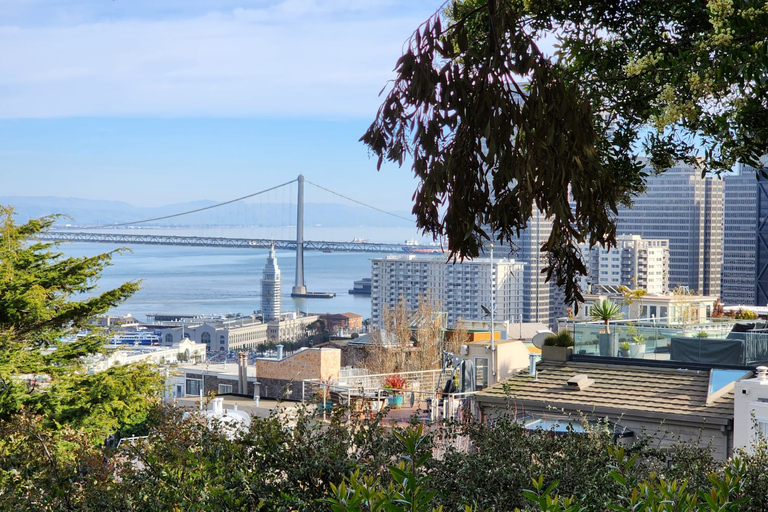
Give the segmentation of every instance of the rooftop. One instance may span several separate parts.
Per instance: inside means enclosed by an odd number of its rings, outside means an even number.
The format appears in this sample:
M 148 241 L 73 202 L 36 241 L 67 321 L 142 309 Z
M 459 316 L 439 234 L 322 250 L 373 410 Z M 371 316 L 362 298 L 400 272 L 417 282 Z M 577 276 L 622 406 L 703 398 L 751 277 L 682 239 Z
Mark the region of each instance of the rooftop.
M 621 364 L 608 364 L 570 361 L 565 363 L 542 362 L 538 364 L 536 377 L 520 373 L 477 394 L 477 399 L 482 402 L 524 401 L 527 405 L 543 409 L 552 408 L 615 416 L 631 412 L 640 413 L 650 418 L 688 417 L 704 418 L 713 423 L 721 423 L 733 417 L 733 381 L 720 387 L 710 385 L 710 374 L 719 370 L 695 370 L 664 368 Z M 577 375 L 587 375 L 593 382 L 585 388 L 567 385 L 568 380 Z

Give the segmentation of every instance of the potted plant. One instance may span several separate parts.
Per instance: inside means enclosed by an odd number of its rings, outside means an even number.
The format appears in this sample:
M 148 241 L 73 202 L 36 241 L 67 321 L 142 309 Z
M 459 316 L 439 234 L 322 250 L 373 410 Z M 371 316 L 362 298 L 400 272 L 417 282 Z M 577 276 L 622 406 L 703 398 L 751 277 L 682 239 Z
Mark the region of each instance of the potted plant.
M 588 313 L 590 318 L 594 321 L 600 321 L 604 322 L 605 326 L 604 332 L 599 334 L 600 356 L 616 357 L 618 350 L 618 340 L 616 335 L 610 333 L 610 321 L 621 319 L 623 315 L 620 310 L 620 306 L 616 302 L 606 299 L 592 305 Z
M 629 342 L 624 342 L 620 343 L 619 348 L 619 353 L 620 357 L 626 358 L 630 357 L 630 346 Z
M 408 387 L 405 379 L 401 374 L 390 374 L 385 377 L 383 381 L 383 388 L 390 393 L 388 400 L 389 407 L 398 407 L 402 406 L 403 400 L 402 392 Z
M 542 360 L 564 362 L 570 359 L 573 353 L 574 341 L 572 336 L 568 331 L 564 330 L 558 333 L 547 336 L 542 347 Z
M 632 337 L 632 341 L 629 345 L 630 357 L 635 358 L 643 358 L 645 353 L 645 339 L 642 334 L 638 334 Z

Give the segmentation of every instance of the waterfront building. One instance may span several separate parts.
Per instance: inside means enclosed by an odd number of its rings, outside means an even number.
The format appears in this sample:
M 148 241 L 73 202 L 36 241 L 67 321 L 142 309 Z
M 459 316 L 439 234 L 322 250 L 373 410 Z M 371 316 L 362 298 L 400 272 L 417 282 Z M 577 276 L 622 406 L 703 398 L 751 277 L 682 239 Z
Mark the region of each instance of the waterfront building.
M 723 255 L 723 181 L 717 178 L 707 177 L 702 179 L 700 167 L 679 163 L 659 175 L 650 175 L 647 181 L 647 189 L 645 193 L 635 198 L 632 208 L 619 207 L 617 234 L 634 234 L 651 239 L 669 239 L 669 287 L 674 288 L 680 285 L 706 295 L 719 296 Z
M 723 262 L 721 289 L 722 302 L 727 305 L 756 305 L 756 278 L 758 237 L 757 233 L 758 221 L 758 194 L 761 189 L 761 183 L 756 180 L 754 169 L 741 167 L 737 174 L 724 176 L 724 229 Z M 765 304 L 766 299 L 760 303 Z
M 282 315 L 276 319 L 266 323 L 257 318 L 249 317 L 242 317 L 216 322 L 203 322 L 196 324 L 187 324 L 158 330 L 163 345 L 169 346 L 185 338 L 204 344 L 208 351 L 226 352 L 234 350 L 252 349 L 269 342 L 279 342 L 298 341 L 305 335 L 307 326 L 319 319 L 317 315 L 302 315 L 294 312 Z
M 607 249 L 600 246 L 595 246 L 590 250 L 584 249 L 588 273 L 587 282 L 593 287 L 618 289 L 621 285 L 631 289 L 644 289 L 649 294 L 663 294 L 668 291 L 669 283 L 669 241 L 664 239 L 644 239 L 638 235 L 618 235 L 616 248 Z M 589 286 L 583 288 L 588 290 Z
M 269 322 L 279 318 L 281 311 L 281 275 L 280 270 L 277 264 L 274 245 L 272 245 L 263 271 L 263 275 L 261 283 L 262 289 L 262 310 L 264 321 Z
M 526 265 L 506 258 L 494 259 L 492 267 L 490 258 L 480 258 L 470 261 L 447 263 L 444 256 L 420 256 L 403 254 L 372 259 L 372 282 L 371 305 L 372 324 L 383 325 L 384 307 L 394 308 L 404 297 L 407 310 L 416 312 L 420 298 L 436 302 L 441 312 L 445 312 L 448 326 L 453 326 L 458 318 L 469 320 L 485 318 L 492 305 L 495 309 L 495 319 L 517 321 L 522 313 L 524 290 L 523 277 Z

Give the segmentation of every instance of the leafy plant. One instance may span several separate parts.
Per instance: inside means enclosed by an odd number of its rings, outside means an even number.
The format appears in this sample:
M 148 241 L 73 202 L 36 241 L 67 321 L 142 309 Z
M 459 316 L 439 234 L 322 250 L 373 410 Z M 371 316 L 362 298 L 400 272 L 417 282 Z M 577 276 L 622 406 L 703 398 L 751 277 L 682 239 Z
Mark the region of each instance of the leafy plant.
M 558 333 L 549 335 L 545 338 L 544 343 L 545 346 L 574 347 L 575 343 L 573 338 L 569 331 L 563 330 Z
M 383 382 L 383 387 L 392 391 L 397 392 L 404 391 L 407 387 L 407 383 L 405 379 L 402 375 L 398 374 L 391 374 L 384 377 Z
M 610 328 L 609 324 L 611 320 L 617 320 L 623 318 L 623 314 L 620 310 L 620 306 L 616 303 L 608 299 L 605 299 L 592 305 L 588 314 L 591 319 L 597 321 L 603 321 L 605 325 L 605 329 L 606 333 L 610 333 Z

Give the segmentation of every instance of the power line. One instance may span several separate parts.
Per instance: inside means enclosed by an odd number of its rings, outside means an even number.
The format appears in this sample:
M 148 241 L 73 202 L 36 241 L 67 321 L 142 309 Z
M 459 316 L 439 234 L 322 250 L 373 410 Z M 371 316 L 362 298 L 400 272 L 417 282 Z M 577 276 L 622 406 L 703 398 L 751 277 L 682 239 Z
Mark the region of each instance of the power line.
M 396 218 L 407 221 L 410 223 L 414 223 L 414 219 L 407 218 L 396 214 L 367 204 L 355 199 L 348 197 L 329 189 L 305 179 L 305 182 L 310 184 L 318 188 L 347 200 L 368 208 L 372 209 L 384 214 L 389 215 Z
M 181 216 L 199 212 L 215 208 L 247 199 L 255 196 L 260 195 L 285 186 L 298 181 L 294 179 L 288 182 L 254 193 L 234 199 L 209 206 L 174 214 L 153 218 L 129 222 L 115 224 L 91 226 L 88 226 L 83 229 L 95 229 L 107 227 L 118 227 L 162 220 Z

